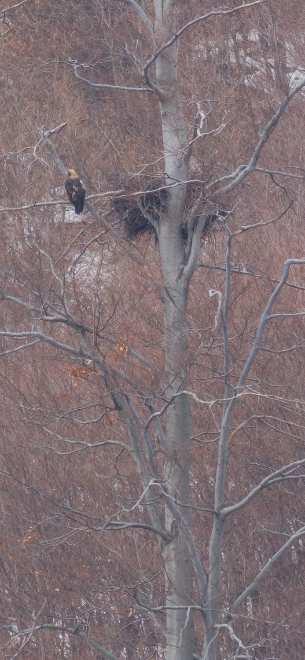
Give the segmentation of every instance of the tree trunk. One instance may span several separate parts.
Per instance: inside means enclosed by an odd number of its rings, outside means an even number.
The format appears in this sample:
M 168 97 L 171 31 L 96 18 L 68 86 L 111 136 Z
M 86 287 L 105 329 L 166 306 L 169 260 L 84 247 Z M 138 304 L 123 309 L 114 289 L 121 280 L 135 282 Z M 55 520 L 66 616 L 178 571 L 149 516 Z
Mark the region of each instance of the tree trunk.
M 184 247 L 181 231 L 185 202 L 185 183 L 188 173 L 185 151 L 187 146 L 187 131 L 177 87 L 177 46 L 173 45 L 160 54 L 156 62 L 156 83 L 159 89 L 160 107 L 164 154 L 166 185 L 179 184 L 168 190 L 168 204 L 160 219 L 159 237 L 161 264 L 164 286 L 165 324 L 165 369 L 167 389 L 165 394 L 169 400 L 184 386 L 186 377 L 185 362 L 187 343 L 185 314 L 187 299 L 187 287 L 180 276 L 184 261 Z M 192 618 L 192 611 L 186 608 L 192 603 L 192 569 L 184 532 L 180 529 L 171 512 L 166 508 L 165 518 L 167 530 L 173 533 L 173 540 L 165 546 L 163 555 L 166 580 L 166 606 L 173 609 L 166 609 L 166 660 L 189 660 L 193 657 L 194 641 Z M 190 439 L 192 434 L 191 413 L 188 398 L 182 395 L 175 398 L 167 411 L 166 424 L 167 455 L 166 484 L 168 492 L 177 502 L 190 503 Z M 155 0 L 157 38 L 163 43 L 169 38 L 174 27 L 173 13 L 174 3 L 170 0 L 161 1 Z M 182 509 L 183 516 L 189 519 L 189 514 Z
M 168 410 L 166 422 L 167 455 L 166 482 L 169 493 L 179 502 L 190 503 L 190 456 L 191 420 L 189 402 L 185 396 L 178 396 Z M 177 532 L 170 544 L 166 545 L 163 553 L 166 578 L 167 598 L 166 606 L 188 606 L 192 601 L 192 569 L 184 532 L 175 524 L 172 513 L 166 508 L 166 528 L 170 533 L 176 526 Z M 185 377 L 183 362 L 185 358 L 186 338 L 184 330 L 185 318 L 185 294 L 172 286 L 171 291 L 171 297 L 174 292 L 174 304 L 171 299 L 166 299 L 165 308 L 166 338 L 166 380 L 168 384 L 167 395 L 169 399 L 176 394 Z M 191 612 L 184 608 L 176 610 L 167 610 L 167 645 L 166 660 L 185 660 L 192 658 L 193 648 L 193 633 Z M 183 514 L 189 520 L 190 516 L 184 509 Z

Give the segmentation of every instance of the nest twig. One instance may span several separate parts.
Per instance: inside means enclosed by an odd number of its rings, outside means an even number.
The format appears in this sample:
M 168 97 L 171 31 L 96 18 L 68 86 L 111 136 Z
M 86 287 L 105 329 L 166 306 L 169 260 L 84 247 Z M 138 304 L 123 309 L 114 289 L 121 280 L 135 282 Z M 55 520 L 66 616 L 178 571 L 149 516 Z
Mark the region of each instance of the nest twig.
M 162 188 L 162 183 L 154 181 L 147 188 L 140 197 L 118 197 L 113 200 L 113 207 L 124 226 L 127 239 L 134 240 L 145 234 L 154 236 L 158 242 L 158 230 L 160 219 L 166 210 L 168 195 L 168 188 Z M 181 223 L 181 235 L 186 244 L 190 242 L 190 235 L 194 230 L 199 220 L 205 214 L 206 218 L 203 224 L 202 237 L 206 238 L 212 231 L 217 230 L 221 227 L 229 212 L 219 207 L 215 203 L 213 206 L 209 205 L 209 211 L 206 210 L 206 201 L 201 191 L 195 190 L 190 185 L 187 194 L 186 207 L 184 219 Z

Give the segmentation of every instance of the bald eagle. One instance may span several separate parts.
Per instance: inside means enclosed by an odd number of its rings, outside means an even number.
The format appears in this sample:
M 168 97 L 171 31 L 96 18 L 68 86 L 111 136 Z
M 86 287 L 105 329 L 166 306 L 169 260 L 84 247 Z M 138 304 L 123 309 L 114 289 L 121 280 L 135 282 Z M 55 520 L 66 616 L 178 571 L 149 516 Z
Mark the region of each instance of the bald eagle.
M 81 214 L 83 210 L 84 206 L 86 192 L 83 186 L 77 173 L 74 169 L 68 169 L 68 176 L 65 182 L 65 189 L 68 197 L 70 201 L 73 205 L 75 209 L 75 214 Z

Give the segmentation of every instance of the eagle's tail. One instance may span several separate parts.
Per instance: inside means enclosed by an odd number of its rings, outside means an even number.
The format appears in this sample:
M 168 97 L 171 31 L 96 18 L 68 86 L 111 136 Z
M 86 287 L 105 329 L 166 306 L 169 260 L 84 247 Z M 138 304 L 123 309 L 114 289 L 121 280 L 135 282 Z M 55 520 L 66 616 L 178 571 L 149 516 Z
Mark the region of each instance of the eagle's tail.
M 80 197 L 76 200 L 75 201 L 75 213 L 77 214 L 81 214 L 84 208 L 84 203 L 85 199 L 83 195 L 82 197 Z

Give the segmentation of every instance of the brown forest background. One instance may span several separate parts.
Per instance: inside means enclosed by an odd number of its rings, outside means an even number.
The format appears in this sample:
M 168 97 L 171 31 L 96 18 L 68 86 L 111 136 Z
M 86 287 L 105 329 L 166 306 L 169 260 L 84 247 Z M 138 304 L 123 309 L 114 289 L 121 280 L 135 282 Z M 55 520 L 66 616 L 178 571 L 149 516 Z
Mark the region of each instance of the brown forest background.
M 93 87 L 75 77 L 74 60 L 89 65 L 80 72 L 89 80 L 115 85 L 141 85 L 139 68 L 151 53 L 145 31 L 127 1 L 31 0 L 0 15 L 0 104 L 1 288 L 25 301 L 24 307 L 2 299 L 0 307 L 1 329 L 43 329 L 43 322 L 27 309 L 39 302 L 56 306 L 63 285 L 74 316 L 96 330 L 96 350 L 121 374 L 127 390 L 143 413 L 143 423 L 162 400 L 163 332 L 162 289 L 157 246 L 152 236 L 143 235 L 136 241 L 128 241 L 108 190 L 134 194 L 162 175 L 162 148 L 157 100 L 152 95 Z M 40 342 L 12 354 L 8 351 L 25 344 L 2 337 L 0 369 L 0 497 L 1 645 L 3 657 L 58 658 L 103 657 L 84 640 L 88 631 L 118 658 L 162 658 L 163 639 L 157 616 L 137 606 L 135 589 L 149 596 L 157 607 L 162 601 L 163 578 L 159 547 L 155 538 L 146 530 L 104 531 L 103 524 L 132 510 L 141 493 L 132 454 L 126 450 L 126 431 L 94 366 Z M 287 92 L 289 75 L 304 58 L 305 10 L 300 2 L 274 1 L 252 10 L 196 27 L 181 38 L 179 80 L 191 138 L 197 108 L 208 114 L 208 131 L 222 129 L 195 141 L 191 163 L 193 180 L 205 181 L 234 169 L 249 158 L 262 127 Z M 237 376 L 254 336 L 258 318 L 287 258 L 304 258 L 304 96 L 297 96 L 263 152 L 259 166 L 290 174 L 286 176 L 257 172 L 221 202 L 233 211 L 228 222 L 232 232 L 260 223 L 258 227 L 242 231 L 234 237 L 230 330 L 231 371 Z M 250 380 L 255 396 L 245 397 L 234 415 L 227 498 L 234 503 L 269 471 L 304 456 L 304 316 L 279 318 L 271 323 Z M 305 658 L 304 546 L 301 538 L 281 558 L 258 591 L 239 612 L 235 623 L 245 643 L 257 645 L 249 658 Z M 304 523 L 304 480 L 301 471 L 298 480 L 286 481 L 265 490 L 247 507 L 228 520 L 224 548 L 223 594 L 229 603 L 290 533 Z M 201 399 L 222 397 L 222 339 L 216 322 L 217 300 L 210 290 L 222 291 L 224 284 L 224 232 L 217 228 L 203 244 L 199 267 L 192 281 L 188 309 L 189 348 L 187 358 L 191 390 Z M 213 490 L 219 410 L 193 402 L 194 428 L 192 455 L 193 523 L 200 555 L 205 562 L 211 519 L 200 507 L 210 507 Z M 94 208 L 74 223 L 65 203 L 34 208 L 33 203 L 64 200 L 63 175 L 58 162 L 79 170 Z M 295 312 L 304 309 L 305 269 L 293 270 L 275 311 Z M 43 630 L 30 637 L 22 650 L 11 626 L 27 631 L 34 622 L 81 630 L 83 635 Z M 202 1 L 176 2 L 181 25 L 202 10 Z M 73 329 L 59 324 L 50 330 L 58 340 L 75 345 Z M 53 149 L 43 138 L 43 130 L 67 124 L 52 140 Z M 156 433 L 153 450 L 162 462 L 162 437 Z M 223 657 L 230 657 L 229 644 L 224 638 Z M 204 10 L 221 3 L 207 1 Z M 136 514 L 146 519 L 140 504 Z M 122 444 L 93 446 L 106 441 Z

